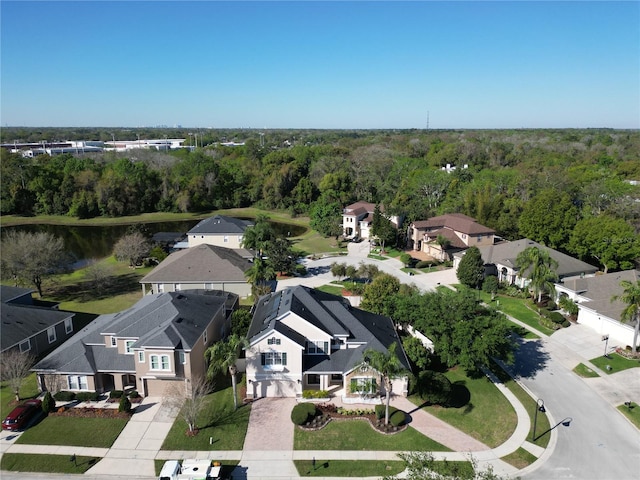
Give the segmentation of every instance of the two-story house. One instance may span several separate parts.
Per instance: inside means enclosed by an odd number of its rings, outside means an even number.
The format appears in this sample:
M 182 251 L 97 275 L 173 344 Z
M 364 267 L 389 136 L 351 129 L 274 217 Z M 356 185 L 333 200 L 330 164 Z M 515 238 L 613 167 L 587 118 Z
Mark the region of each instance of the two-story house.
M 230 292 L 189 290 L 185 292 L 175 292 L 146 295 L 132 307 L 122 312 L 100 316 L 69 340 L 39 362 L 31 369 L 36 371 L 40 390 L 48 390 L 47 383 L 55 380 L 62 390 L 107 392 L 111 390 L 136 389 L 142 396 L 162 396 L 174 391 L 190 394 L 191 379 L 203 377 L 206 373 L 204 351 L 227 334 L 230 328 L 230 315 L 238 305 L 238 296 Z
M 50 307 L 37 305 L 32 296 L 33 290 L 16 287 L 0 286 L 0 300 L 2 304 L 0 311 L 1 320 L 0 331 L 1 352 L 16 349 L 23 353 L 28 353 L 37 357 L 53 349 L 61 344 L 74 334 L 73 313 L 60 311 Z
M 495 231 L 480 224 L 473 218 L 459 213 L 455 213 L 433 217 L 427 220 L 415 221 L 410 226 L 410 237 L 415 251 L 422 251 L 436 259 L 442 261 L 451 260 L 451 256 L 472 246 L 480 247 L 493 244 Z
M 215 216 L 204 219 L 187 232 L 187 240 L 189 248 L 202 244 L 215 245 L 232 249 L 238 249 L 242 248 L 243 235 L 246 229 L 254 226 L 254 222 L 221 215 L 215 215 Z
M 237 294 L 242 298 L 248 297 L 251 293 L 251 285 L 246 281 L 245 272 L 251 268 L 253 255 L 248 251 L 243 249 L 231 249 L 212 245 L 202 244 L 194 247 L 177 251 L 171 254 L 141 280 L 143 296 L 147 293 L 147 289 L 152 293 L 159 293 L 190 290 L 194 289 L 213 290 L 220 290 Z
M 246 351 L 246 363 L 247 393 L 250 398 L 269 397 L 295 397 L 301 395 L 304 389 L 335 390 L 341 391 L 345 402 L 356 399 L 361 402 L 363 394 L 380 394 L 383 383 L 378 373 L 363 367 L 363 353 L 368 348 L 386 353 L 393 343 L 397 344 L 396 353 L 405 368 L 410 372 L 410 365 L 391 319 L 355 308 L 344 298 L 301 286 L 296 286 L 261 297 L 255 308 L 253 319 L 248 333 L 249 347 Z M 406 396 L 408 391 L 407 377 L 394 380 L 393 393 Z
M 347 206 L 343 210 L 343 236 L 348 239 L 359 238 L 366 240 L 372 238 L 371 230 L 373 222 L 373 218 L 376 204 L 360 201 Z M 384 212 L 384 206 L 380 205 L 381 214 L 385 216 L 397 229 L 402 224 L 402 217 L 395 215 L 386 215 Z

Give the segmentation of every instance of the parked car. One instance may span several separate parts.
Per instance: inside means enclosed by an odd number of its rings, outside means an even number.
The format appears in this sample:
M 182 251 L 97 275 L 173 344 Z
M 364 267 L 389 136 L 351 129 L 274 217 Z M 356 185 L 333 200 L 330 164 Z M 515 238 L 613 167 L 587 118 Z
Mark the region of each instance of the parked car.
M 25 428 L 31 420 L 38 416 L 42 412 L 41 401 L 37 399 L 27 400 L 27 401 L 13 409 L 2 422 L 2 429 L 14 431 Z

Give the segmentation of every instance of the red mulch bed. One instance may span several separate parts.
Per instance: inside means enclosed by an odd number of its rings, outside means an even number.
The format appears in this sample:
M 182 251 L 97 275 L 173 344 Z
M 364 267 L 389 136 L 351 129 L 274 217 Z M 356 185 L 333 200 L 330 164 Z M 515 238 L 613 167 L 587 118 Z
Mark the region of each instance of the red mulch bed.
M 120 412 L 116 409 L 108 408 L 110 409 L 87 407 L 89 408 L 69 408 L 65 409 L 64 407 L 48 415 L 55 416 L 90 418 L 130 418 L 134 411 L 128 412 Z

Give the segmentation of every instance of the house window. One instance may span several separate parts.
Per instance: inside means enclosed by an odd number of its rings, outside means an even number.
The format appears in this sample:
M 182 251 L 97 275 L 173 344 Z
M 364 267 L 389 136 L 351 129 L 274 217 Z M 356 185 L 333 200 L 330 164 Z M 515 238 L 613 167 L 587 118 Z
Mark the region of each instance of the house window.
M 21 353 L 29 351 L 31 348 L 29 339 L 27 339 L 19 344 L 19 349 Z
M 176 291 L 176 292 L 181 290 L 181 285 L 179 283 L 175 283 L 177 284 L 174 284 L 174 291 Z
M 223 242 L 226 243 L 228 243 L 229 238 L 227 238 L 229 237 L 225 235 L 223 238 Z
M 281 339 L 274 337 L 267 339 L 268 346 L 269 345 L 280 345 L 281 343 Z
M 203 341 L 206 347 L 207 341 L 207 330 L 205 330 L 203 334 Z
M 329 342 L 325 341 L 307 341 L 307 354 L 324 354 L 328 353 L 329 349 Z
M 267 367 L 279 366 L 283 366 L 287 365 L 287 352 L 265 352 L 261 354 L 261 365 Z
M 69 390 L 88 390 L 87 376 L 80 376 L 72 375 L 68 376 L 68 380 Z
M 134 340 L 126 340 L 125 343 L 125 353 L 128 354 L 133 354 L 133 350 L 132 348 L 136 341 Z
M 243 236 L 241 235 L 239 236 L 238 237 L 238 244 L 241 245 L 242 245 Z
M 179 351 L 179 360 L 182 365 L 186 364 L 186 356 L 184 351 Z
M 350 383 L 351 393 L 367 394 L 371 394 L 377 392 L 376 379 L 372 377 L 355 377 L 351 379 Z
M 51 327 L 47 329 L 47 333 L 48 341 L 50 344 L 56 341 L 56 336 L 55 327 Z
M 144 363 L 145 361 L 145 352 L 141 350 L 137 352 L 138 360 L 139 363 Z
M 68 334 L 72 332 L 73 330 L 73 326 L 72 319 L 70 318 L 66 319 L 65 319 L 64 323 L 65 327 L 65 333 Z
M 482 236 L 478 236 L 480 237 L 477 237 L 477 242 L 480 242 L 482 240 Z
M 155 370 L 170 371 L 170 366 L 169 355 L 150 355 L 151 370 Z
M 467 238 L 467 235 L 466 234 L 462 234 L 462 238 L 465 239 Z
M 165 289 L 165 285 L 163 284 L 157 284 L 157 289 L 158 293 L 164 293 Z
M 112 347 L 116 347 L 117 345 L 117 338 L 115 336 L 111 336 L 110 342 Z
M 310 385 L 319 385 L 320 383 L 320 375 L 316 374 L 308 374 L 307 377 L 307 383 Z

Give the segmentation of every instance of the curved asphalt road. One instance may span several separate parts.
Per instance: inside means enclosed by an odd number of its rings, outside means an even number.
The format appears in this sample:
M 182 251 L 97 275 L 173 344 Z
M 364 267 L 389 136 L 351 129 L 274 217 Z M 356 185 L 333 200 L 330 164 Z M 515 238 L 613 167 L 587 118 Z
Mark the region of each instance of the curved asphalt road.
M 516 361 L 512 371 L 526 387 L 543 400 L 552 425 L 557 425 L 557 442 L 551 454 L 540 467 L 525 475 L 524 479 L 632 480 L 640 477 L 640 432 L 584 381 L 563 364 L 559 357 L 564 353 L 556 350 L 565 347 L 555 344 L 553 338 L 521 341 L 521 347 L 516 354 Z M 566 420 L 571 420 L 568 427 L 561 423 Z M 636 379 L 640 383 L 640 374 Z

